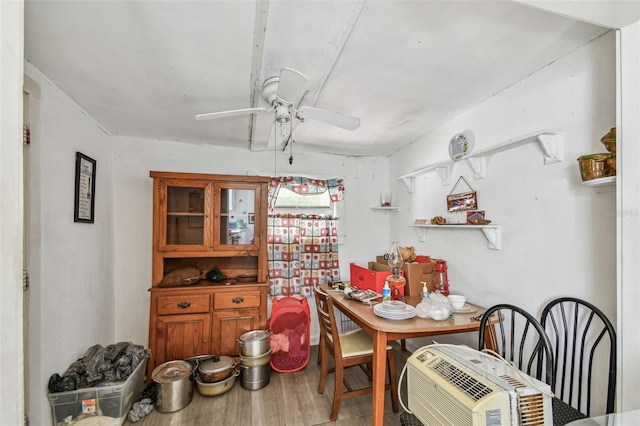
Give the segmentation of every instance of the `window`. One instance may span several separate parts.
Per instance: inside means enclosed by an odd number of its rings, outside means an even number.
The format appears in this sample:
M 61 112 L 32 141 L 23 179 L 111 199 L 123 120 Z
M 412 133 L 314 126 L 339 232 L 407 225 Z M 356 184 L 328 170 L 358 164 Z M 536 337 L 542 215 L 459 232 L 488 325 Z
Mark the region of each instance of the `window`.
M 308 297 L 313 295 L 313 285 L 340 279 L 338 247 L 342 240 L 338 214 L 344 210 L 342 201 L 344 189 L 341 179 L 317 180 L 301 177 L 281 177 L 272 179 L 269 190 L 269 201 L 270 209 L 267 227 L 267 234 L 270 292 L 272 296 L 302 295 Z
M 300 195 L 287 188 L 281 188 L 278 195 L 275 205 L 275 209 L 297 209 L 301 208 L 316 209 L 331 209 L 332 205 L 328 190 L 320 194 L 306 195 Z

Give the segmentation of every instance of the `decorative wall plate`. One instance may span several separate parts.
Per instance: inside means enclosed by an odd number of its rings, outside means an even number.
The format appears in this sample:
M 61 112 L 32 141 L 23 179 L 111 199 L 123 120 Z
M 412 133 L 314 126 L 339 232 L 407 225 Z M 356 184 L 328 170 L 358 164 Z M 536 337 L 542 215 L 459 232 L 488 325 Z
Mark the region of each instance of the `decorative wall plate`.
M 473 148 L 473 139 L 469 132 L 456 134 L 450 141 L 449 146 L 449 154 L 452 159 L 457 161 L 465 157 L 470 154 Z

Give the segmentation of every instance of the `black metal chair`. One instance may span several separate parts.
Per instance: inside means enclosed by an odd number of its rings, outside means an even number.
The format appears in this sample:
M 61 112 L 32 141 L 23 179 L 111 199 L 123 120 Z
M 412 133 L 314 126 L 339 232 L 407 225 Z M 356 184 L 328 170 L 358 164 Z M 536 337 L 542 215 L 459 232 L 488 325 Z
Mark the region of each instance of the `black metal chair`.
M 553 357 L 551 343 L 542 326 L 537 319 L 522 308 L 509 304 L 499 304 L 489 308 L 483 315 L 480 322 L 478 350 L 489 349 L 496 353 L 506 360 L 514 363 L 515 367 L 531 376 L 548 384 L 553 388 Z
M 541 323 L 551 341 L 554 358 L 553 370 L 554 378 L 553 390 L 558 398 L 589 417 L 591 413 L 592 403 L 596 395 L 593 391 L 593 374 L 599 372 L 607 383 L 606 413 L 614 412 L 616 378 L 616 332 L 608 318 L 599 309 L 589 302 L 574 297 L 562 297 L 547 303 L 541 315 Z

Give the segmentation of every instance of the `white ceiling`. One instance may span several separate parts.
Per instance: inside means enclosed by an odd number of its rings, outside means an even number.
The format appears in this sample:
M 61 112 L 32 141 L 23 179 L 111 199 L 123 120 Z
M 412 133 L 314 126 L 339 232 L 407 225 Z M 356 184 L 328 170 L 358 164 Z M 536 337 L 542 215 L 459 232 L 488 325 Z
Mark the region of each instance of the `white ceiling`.
M 281 139 L 273 140 L 273 113 L 227 116 L 207 121 L 194 121 L 195 114 L 254 107 L 268 107 L 260 95 L 263 80 L 278 75 L 281 67 L 295 68 L 308 76 L 307 93 L 300 105 L 313 106 L 361 118 L 360 128 L 352 132 L 307 119 L 293 130 L 295 152 L 326 152 L 348 155 L 388 155 L 447 121 L 605 33 L 608 29 L 559 16 L 514 1 L 343 1 L 85 1 L 25 1 L 25 57 L 88 112 L 109 132 L 119 135 L 239 147 L 255 150 L 282 148 Z

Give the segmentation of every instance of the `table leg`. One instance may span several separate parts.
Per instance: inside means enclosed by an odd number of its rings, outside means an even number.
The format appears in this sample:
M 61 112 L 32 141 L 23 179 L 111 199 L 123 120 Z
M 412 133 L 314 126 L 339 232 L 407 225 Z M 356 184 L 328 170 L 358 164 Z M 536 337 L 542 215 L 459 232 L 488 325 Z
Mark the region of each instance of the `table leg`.
M 373 418 L 372 424 L 375 426 L 382 426 L 384 419 L 384 400 L 385 392 L 386 370 L 386 355 L 387 337 L 385 332 L 375 330 L 373 336 L 373 387 L 372 396 Z

